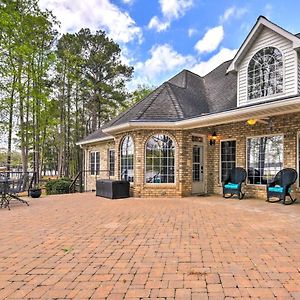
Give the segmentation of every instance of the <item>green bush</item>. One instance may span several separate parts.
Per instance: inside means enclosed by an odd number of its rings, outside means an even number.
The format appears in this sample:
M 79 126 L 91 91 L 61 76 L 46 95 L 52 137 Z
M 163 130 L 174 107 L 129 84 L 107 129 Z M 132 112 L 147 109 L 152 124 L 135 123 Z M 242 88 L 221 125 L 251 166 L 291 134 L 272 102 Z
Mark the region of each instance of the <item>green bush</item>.
M 47 195 L 60 194 L 64 194 L 69 193 L 69 187 L 72 181 L 68 178 L 61 178 L 59 179 L 51 180 L 46 183 L 46 193 Z

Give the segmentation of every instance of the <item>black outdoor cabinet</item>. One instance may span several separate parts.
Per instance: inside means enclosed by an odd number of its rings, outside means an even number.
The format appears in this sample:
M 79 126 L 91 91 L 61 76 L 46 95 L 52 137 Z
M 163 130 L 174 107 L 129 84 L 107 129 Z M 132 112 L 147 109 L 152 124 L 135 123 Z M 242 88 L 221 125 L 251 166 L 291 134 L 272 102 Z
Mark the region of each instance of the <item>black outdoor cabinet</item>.
M 102 180 L 97 180 L 96 183 L 96 196 L 98 196 L 113 199 L 126 198 L 130 197 L 130 183 L 127 181 L 120 181 L 104 179 Z

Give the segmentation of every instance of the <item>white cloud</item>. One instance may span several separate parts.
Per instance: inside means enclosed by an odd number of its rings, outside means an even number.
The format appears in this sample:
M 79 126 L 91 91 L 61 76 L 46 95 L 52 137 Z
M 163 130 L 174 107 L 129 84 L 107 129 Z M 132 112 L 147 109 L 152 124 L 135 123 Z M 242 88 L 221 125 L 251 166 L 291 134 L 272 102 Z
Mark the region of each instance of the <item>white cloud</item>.
M 189 28 L 188 31 L 188 36 L 191 37 L 196 34 L 197 34 L 198 30 L 193 28 Z
M 123 2 L 124 3 L 130 5 L 132 5 L 133 4 L 135 0 L 122 0 Z
M 224 31 L 223 26 L 218 26 L 208 30 L 205 34 L 203 38 L 196 43 L 195 48 L 198 52 L 199 53 L 209 53 L 217 49 L 224 37 Z
M 170 25 L 170 22 L 168 21 L 164 22 L 160 21 L 158 17 L 156 16 L 154 16 L 150 21 L 148 25 L 148 28 L 151 29 L 156 29 L 157 32 L 165 31 Z
M 205 75 L 214 69 L 222 63 L 231 59 L 232 59 L 238 50 L 239 49 L 234 49 L 222 48 L 219 52 L 206 61 L 201 61 L 196 64 L 192 67 L 191 71 L 201 76 Z
M 193 72 L 201 76 L 205 75 L 217 67 L 224 62 L 233 58 L 238 49 L 221 48 L 219 52 L 206 61 L 197 60 L 196 58 L 190 55 L 184 56 L 176 51 L 168 44 L 154 46 L 150 51 L 150 58 L 143 62 L 138 62 L 135 66 L 135 72 L 133 80 L 128 85 L 129 90 L 134 90 L 139 85 L 144 85 L 142 84 L 159 86 L 163 82 L 167 80 L 183 69 L 189 69 Z
M 141 28 L 137 26 L 135 22 L 127 12 L 121 10 L 115 5 L 110 2 L 110 0 L 91 0 L 87 1 L 77 0 L 39 0 L 40 6 L 44 9 L 52 10 L 54 14 L 61 23 L 61 30 L 63 33 L 68 32 L 75 32 L 84 27 L 88 27 L 92 30 L 97 30 L 101 29 L 106 31 L 111 38 L 120 43 L 127 43 L 137 39 L 141 44 L 142 40 L 142 32 Z
M 246 12 L 247 14 L 247 9 L 245 8 L 237 8 L 236 6 L 232 6 L 228 8 L 227 8 L 224 13 L 220 18 L 220 22 L 223 23 L 229 20 L 230 18 L 234 18 L 238 19 L 242 17 Z
M 153 82 L 153 80 L 160 80 L 164 76 L 173 74 L 180 69 L 184 67 L 191 66 L 195 63 L 195 59 L 191 55 L 185 56 L 179 53 L 175 50 L 168 44 L 164 44 L 162 45 L 157 45 L 152 47 L 150 51 L 151 57 L 144 62 L 138 62 L 135 67 L 136 72 L 138 73 L 140 77 L 145 77 L 150 80 L 154 85 L 160 82 Z
M 192 7 L 193 3 L 193 0 L 159 0 L 160 4 L 162 13 L 165 17 L 169 19 L 176 18 L 180 17 L 180 16 L 184 15 L 187 10 Z
M 163 17 L 161 21 L 156 15 L 150 21 L 148 25 L 149 30 L 150 29 L 156 29 L 157 32 L 163 31 L 170 27 L 171 22 L 175 19 L 177 19 L 185 14 L 187 10 L 191 8 L 193 6 L 194 0 L 159 0 L 160 6 Z

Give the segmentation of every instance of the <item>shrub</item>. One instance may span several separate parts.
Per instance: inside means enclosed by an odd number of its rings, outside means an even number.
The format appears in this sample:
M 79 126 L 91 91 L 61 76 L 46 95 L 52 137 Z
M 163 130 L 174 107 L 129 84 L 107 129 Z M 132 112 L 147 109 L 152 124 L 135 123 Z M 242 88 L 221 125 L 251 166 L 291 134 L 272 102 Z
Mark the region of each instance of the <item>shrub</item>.
M 51 180 L 46 183 L 46 191 L 47 195 L 56 194 L 64 194 L 69 193 L 69 187 L 72 181 L 68 178 L 61 178 L 59 179 Z
M 56 183 L 57 179 L 53 179 L 55 180 L 51 180 L 47 181 L 46 186 L 45 184 L 46 194 L 48 195 L 52 194 L 53 185 Z

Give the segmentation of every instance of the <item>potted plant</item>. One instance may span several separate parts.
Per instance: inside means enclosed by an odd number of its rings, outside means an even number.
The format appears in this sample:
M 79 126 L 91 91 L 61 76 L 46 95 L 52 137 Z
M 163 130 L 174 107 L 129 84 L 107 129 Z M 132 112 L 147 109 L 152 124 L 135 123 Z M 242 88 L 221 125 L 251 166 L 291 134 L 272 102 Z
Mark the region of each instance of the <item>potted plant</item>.
M 42 192 L 42 190 L 39 185 L 35 185 L 34 187 L 30 189 L 29 193 L 30 197 L 35 198 L 39 198 L 41 196 Z

